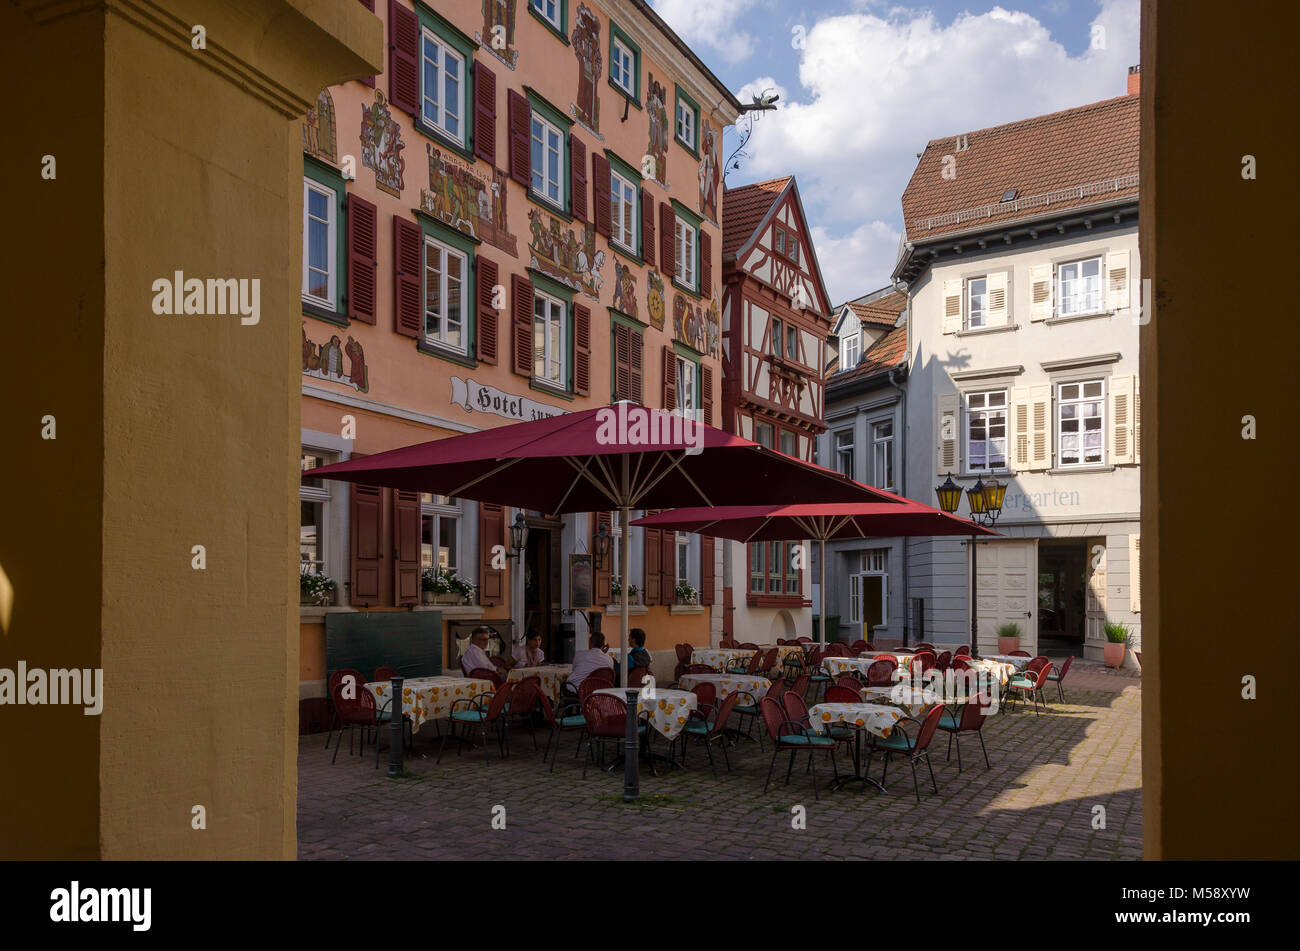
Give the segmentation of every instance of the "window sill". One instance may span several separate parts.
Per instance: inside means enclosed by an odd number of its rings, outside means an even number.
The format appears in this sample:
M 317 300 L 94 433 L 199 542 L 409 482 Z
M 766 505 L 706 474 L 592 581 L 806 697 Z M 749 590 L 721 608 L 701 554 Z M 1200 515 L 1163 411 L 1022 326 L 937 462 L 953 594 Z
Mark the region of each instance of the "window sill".
M 445 349 L 439 346 L 427 343 L 426 341 L 421 340 L 416 343 L 416 349 L 421 353 L 470 369 L 477 369 L 477 362 L 468 355 Z
M 812 607 L 811 599 L 806 599 L 801 595 L 761 595 L 749 594 L 746 598 L 747 605 L 751 607 Z
M 526 192 L 528 200 L 542 208 L 551 214 L 571 223 L 575 220 L 571 214 L 563 208 L 555 204 L 529 187 Z
M 437 611 L 449 616 L 471 618 L 481 617 L 485 612 L 485 607 L 478 605 L 432 605 L 418 604 L 398 607 L 414 612 L 432 612 Z M 300 621 L 308 621 L 324 618 L 327 614 L 360 613 L 364 609 L 351 606 L 330 606 L 300 605 Z M 377 611 L 391 611 L 395 609 L 390 605 L 370 605 L 364 610 Z
M 699 153 L 697 148 L 688 144 L 683 140 L 674 135 L 674 142 L 690 154 L 698 161 L 699 159 Z
M 619 257 L 639 267 L 644 265 L 644 261 L 638 253 L 632 250 L 627 249 L 622 245 L 616 242 L 613 238 L 609 238 L 607 242 L 609 249 Z
M 474 153 L 464 144 L 457 140 L 450 138 L 448 134 L 436 127 L 429 125 L 421 116 L 417 116 L 413 118 L 413 128 L 426 138 L 457 154 L 471 164 L 477 161 Z
M 628 92 L 611 78 L 607 78 L 609 86 L 617 92 L 626 102 L 640 111 L 643 109 L 642 104 L 636 96 Z
M 566 46 L 571 45 L 569 40 L 560 29 L 529 5 L 528 10 L 531 16 L 550 32 L 555 37 Z
M 671 281 L 672 287 L 685 293 L 696 300 L 703 300 L 701 293 L 693 287 L 684 284 L 680 282 L 674 277 Z
M 303 300 L 302 305 L 303 314 L 341 327 L 349 327 L 350 323 L 346 313 L 333 311 L 320 305 Z
M 1114 316 L 1117 311 L 1109 310 L 1104 310 L 1079 314 L 1063 315 L 1055 315 L 1042 321 L 1047 325 L 1052 325 L 1069 322 Z
M 1004 325 L 976 328 L 969 328 L 955 332 L 955 336 L 959 337 L 976 336 L 1004 332 L 1011 332 L 1016 331 L 1020 328 L 1020 324 L 1008 324 Z
M 648 613 L 648 609 L 645 605 L 635 604 L 630 604 L 628 613 L 629 617 L 634 616 L 640 616 Z M 622 612 L 622 604 L 605 605 L 605 613 L 608 615 L 614 615 L 621 616 Z
M 539 381 L 534 378 L 529 384 L 530 389 L 550 396 L 572 401 L 574 398 L 573 394 L 558 386 L 543 381 Z
M 1115 471 L 1116 466 L 1112 465 L 1098 464 L 1091 464 L 1089 465 L 1079 466 L 1057 467 L 1046 470 L 1049 475 L 1056 475 L 1080 473 L 1106 473 Z
M 705 613 L 705 606 L 696 604 L 674 604 L 669 606 L 669 611 L 670 615 L 699 615 Z

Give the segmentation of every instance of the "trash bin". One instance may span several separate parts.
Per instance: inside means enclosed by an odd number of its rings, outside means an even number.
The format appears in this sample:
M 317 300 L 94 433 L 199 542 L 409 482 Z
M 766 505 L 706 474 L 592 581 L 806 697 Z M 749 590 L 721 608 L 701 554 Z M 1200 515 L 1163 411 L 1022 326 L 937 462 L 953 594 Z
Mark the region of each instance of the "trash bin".
M 839 626 L 840 618 L 838 615 L 829 615 L 827 618 L 827 635 L 824 642 L 829 643 L 840 640 Z M 823 640 L 820 634 L 820 615 L 813 614 L 813 634 L 814 640 L 819 641 Z
M 575 626 L 572 622 L 560 623 L 558 630 L 559 636 L 559 663 L 572 664 L 575 653 L 575 641 L 576 633 Z

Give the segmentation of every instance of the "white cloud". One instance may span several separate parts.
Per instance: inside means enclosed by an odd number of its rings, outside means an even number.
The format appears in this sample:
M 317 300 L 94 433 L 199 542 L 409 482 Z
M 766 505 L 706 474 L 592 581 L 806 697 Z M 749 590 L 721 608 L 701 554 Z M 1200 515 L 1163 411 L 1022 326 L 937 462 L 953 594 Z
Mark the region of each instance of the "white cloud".
M 754 36 L 743 28 L 743 18 L 758 4 L 759 0 L 653 0 L 653 8 L 687 44 L 693 47 L 703 46 L 712 49 L 729 65 L 737 64 L 752 54 L 755 44 Z
M 848 233 L 838 237 L 831 236 L 825 227 L 813 225 L 812 236 L 819 265 L 833 305 L 837 305 L 886 285 L 897 258 L 900 234 L 895 227 L 883 221 L 876 220 L 864 223 Z
M 900 197 L 926 141 L 1122 95 L 1125 91 L 1127 67 L 1138 61 L 1138 0 L 1104 0 L 1092 26 L 1104 27 L 1104 47 L 1093 48 L 1089 36 L 1070 38 L 1070 45 L 1085 51 L 1073 56 L 1033 15 L 997 7 L 981 15 L 961 14 L 944 27 L 932 13 L 891 9 L 883 15 L 867 12 L 825 18 L 811 27 L 799 66 L 799 90 L 782 90 L 780 107 L 757 122 L 747 150 L 751 156 L 728 180 L 732 186 L 795 172 L 811 223 L 838 238 L 816 247 L 835 300 L 862 294 L 888 282 L 883 253 L 852 266 L 827 266 L 827 257 L 876 246 L 875 226 L 898 229 Z M 775 81 L 762 77 L 745 86 L 741 100 Z

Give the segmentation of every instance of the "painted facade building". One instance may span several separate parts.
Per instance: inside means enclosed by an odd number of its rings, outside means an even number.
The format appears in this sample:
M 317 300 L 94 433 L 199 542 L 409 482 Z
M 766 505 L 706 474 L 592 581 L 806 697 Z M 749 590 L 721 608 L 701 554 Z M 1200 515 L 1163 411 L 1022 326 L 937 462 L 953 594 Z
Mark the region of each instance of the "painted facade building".
M 722 394 L 722 428 L 802 460 L 812 461 L 816 439 L 823 432 L 824 380 L 831 310 L 795 179 L 791 176 L 726 190 L 723 195 Z M 722 542 L 723 630 L 743 642 L 769 643 L 811 633 L 811 577 L 806 544 L 794 541 L 747 544 Z
M 723 129 L 739 115 L 736 99 L 648 6 L 638 0 L 466 0 L 434 7 L 418 0 L 360 0 L 383 21 L 388 43 L 383 74 L 324 89 L 303 125 L 302 464 L 304 469 L 429 440 L 627 400 L 653 407 L 680 408 L 716 424 L 721 396 L 719 153 Z M 303 485 L 300 548 L 303 572 L 326 575 L 337 587 L 330 604 L 302 606 L 302 693 L 324 696 L 327 618 L 334 614 L 439 612 L 441 663 L 454 670 L 466 622 L 490 621 L 508 640 L 536 627 L 548 658 L 561 660 L 570 634 L 584 647 L 589 616 L 570 607 L 572 557 L 588 554 L 602 513 L 563 516 L 523 511 L 530 533 L 526 549 L 503 566 L 495 546 L 510 547 L 510 526 L 520 513 L 506 507 L 336 482 Z M 640 594 L 633 623 L 646 629 L 652 651 L 708 639 L 714 561 L 698 538 L 684 543 L 635 528 L 629 578 Z M 467 604 L 426 606 L 420 578 L 432 568 L 454 574 L 475 586 Z M 607 564 L 590 578 L 597 613 L 612 601 L 611 580 L 623 567 Z M 699 605 L 676 605 L 677 584 L 685 579 L 700 591 Z
M 1022 649 L 1070 651 L 1100 660 L 1106 622 L 1125 623 L 1140 645 L 1139 524 L 1140 411 L 1138 334 L 1144 311 L 1138 244 L 1138 87 L 1134 71 L 1127 96 L 928 143 L 902 198 L 906 240 L 892 279 L 907 290 L 906 492 L 935 505 L 935 487 L 950 476 L 964 488 L 993 475 L 1008 486 L 997 530 L 1006 536 L 979 545 L 977 614 L 980 650 L 993 652 L 999 625 L 1019 624 Z M 907 572 L 888 566 L 890 588 L 924 600 L 924 637 L 952 645 L 970 640 L 970 550 L 962 539 L 915 539 L 908 545 Z

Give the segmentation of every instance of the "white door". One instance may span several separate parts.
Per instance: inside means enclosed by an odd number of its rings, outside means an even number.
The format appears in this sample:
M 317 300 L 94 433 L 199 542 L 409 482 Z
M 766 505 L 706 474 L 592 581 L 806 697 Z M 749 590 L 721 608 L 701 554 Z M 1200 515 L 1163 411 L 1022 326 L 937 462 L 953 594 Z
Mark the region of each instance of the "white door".
M 1033 539 L 980 542 L 978 553 L 978 584 L 976 597 L 980 654 L 997 654 L 997 630 L 1002 624 L 1015 623 L 1020 627 L 1020 648 L 1037 654 L 1037 543 Z
M 1102 537 L 1088 538 L 1086 573 L 1085 604 L 1086 608 L 1085 621 L 1085 646 L 1101 650 L 1105 641 L 1104 628 L 1106 621 L 1106 539 Z

